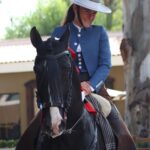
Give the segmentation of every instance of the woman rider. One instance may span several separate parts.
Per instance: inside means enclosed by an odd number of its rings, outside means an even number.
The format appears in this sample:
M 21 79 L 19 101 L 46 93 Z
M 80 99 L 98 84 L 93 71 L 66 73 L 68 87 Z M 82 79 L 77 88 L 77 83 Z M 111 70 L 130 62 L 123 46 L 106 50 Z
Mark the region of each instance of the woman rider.
M 100 0 L 73 0 L 71 5 L 68 10 L 65 20 L 62 26 L 57 27 L 52 34 L 52 37 L 59 38 L 63 34 L 66 29 L 66 25 L 68 25 L 70 29 L 69 47 L 74 50 L 77 56 L 75 62 L 78 67 L 80 71 L 79 75 L 81 83 L 81 88 L 84 92 L 86 96 L 92 93 L 92 92 L 99 93 L 102 88 L 111 68 L 111 56 L 109 42 L 107 33 L 104 27 L 99 25 L 92 25 L 93 22 L 96 16 L 97 12 L 107 13 L 111 13 L 111 10 L 100 2 Z M 133 141 L 127 128 L 125 124 L 122 120 L 117 110 L 114 105 L 110 101 L 111 105 L 111 112 L 107 114 L 107 118 L 109 121 L 113 129 L 118 140 L 118 150 L 134 150 L 136 149 Z

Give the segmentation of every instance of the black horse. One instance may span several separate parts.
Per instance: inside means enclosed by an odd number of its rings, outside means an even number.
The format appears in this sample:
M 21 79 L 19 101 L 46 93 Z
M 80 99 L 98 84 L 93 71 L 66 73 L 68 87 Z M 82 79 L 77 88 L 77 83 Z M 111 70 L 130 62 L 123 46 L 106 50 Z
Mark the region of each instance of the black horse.
M 102 115 L 101 110 L 95 106 L 97 113 L 95 114 L 90 113 L 84 108 L 85 103 L 82 102 L 81 98 L 80 83 L 78 75 L 70 53 L 67 49 L 68 45 L 69 31 L 68 27 L 60 39 L 49 38 L 45 41 L 42 41 L 41 37 L 35 27 L 33 27 L 30 35 L 32 44 L 37 49 L 37 55 L 35 61 L 34 70 L 36 75 L 37 87 L 37 103 L 40 111 L 36 118 L 32 121 L 28 128 L 21 138 L 17 145 L 16 150 L 117 150 L 117 139 L 109 123 L 106 118 Z M 112 124 L 113 127 L 113 121 Z

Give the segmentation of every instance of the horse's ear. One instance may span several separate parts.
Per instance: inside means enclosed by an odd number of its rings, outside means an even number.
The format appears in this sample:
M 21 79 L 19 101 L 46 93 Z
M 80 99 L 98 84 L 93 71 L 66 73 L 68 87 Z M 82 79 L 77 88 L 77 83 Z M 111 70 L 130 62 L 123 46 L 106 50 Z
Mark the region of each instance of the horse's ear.
M 60 42 L 61 42 L 67 45 L 65 46 L 68 47 L 68 42 L 70 34 L 70 31 L 68 26 L 65 31 L 62 36 L 61 35 Z
M 33 46 L 37 48 L 38 46 L 38 45 L 42 43 L 42 40 L 40 35 L 35 26 L 31 29 L 30 34 L 30 38 L 31 42 L 33 45 Z

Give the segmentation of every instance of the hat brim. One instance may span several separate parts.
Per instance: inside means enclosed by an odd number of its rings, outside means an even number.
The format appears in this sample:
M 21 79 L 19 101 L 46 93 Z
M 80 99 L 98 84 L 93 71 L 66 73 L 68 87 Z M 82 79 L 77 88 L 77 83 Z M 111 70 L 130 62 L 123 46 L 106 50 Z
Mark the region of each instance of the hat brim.
M 111 9 L 104 5 L 100 3 L 92 2 L 94 1 L 84 0 L 72 0 L 72 4 L 73 2 L 75 4 L 83 7 L 89 9 L 99 12 L 106 13 L 111 13 L 112 12 Z

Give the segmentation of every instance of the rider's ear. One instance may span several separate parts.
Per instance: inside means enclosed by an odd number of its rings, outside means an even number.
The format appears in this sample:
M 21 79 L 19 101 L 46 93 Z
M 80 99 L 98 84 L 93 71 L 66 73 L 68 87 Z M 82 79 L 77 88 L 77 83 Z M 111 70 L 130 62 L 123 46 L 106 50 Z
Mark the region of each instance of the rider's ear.
M 67 27 L 65 31 L 62 36 L 61 35 L 60 42 L 62 42 L 62 43 L 67 45 L 65 46 L 67 49 L 68 45 L 68 42 L 70 34 L 69 28 Z
M 33 46 L 37 48 L 39 44 L 40 45 L 42 42 L 42 40 L 40 35 L 35 26 L 31 29 L 30 34 L 30 38 L 31 42 L 33 45 Z

